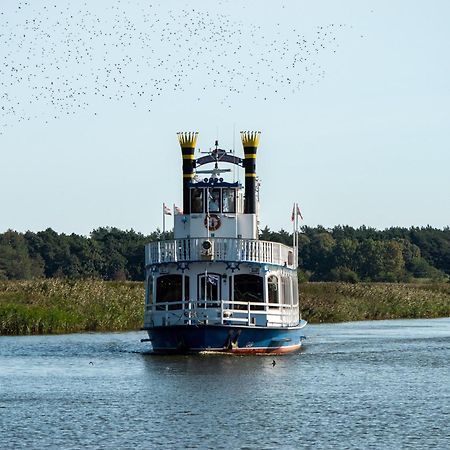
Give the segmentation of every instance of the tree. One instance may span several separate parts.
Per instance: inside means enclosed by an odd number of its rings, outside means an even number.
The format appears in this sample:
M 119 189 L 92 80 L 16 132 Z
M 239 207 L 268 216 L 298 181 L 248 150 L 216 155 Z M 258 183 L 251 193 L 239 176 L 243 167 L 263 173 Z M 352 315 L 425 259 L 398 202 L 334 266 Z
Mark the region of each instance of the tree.
M 38 255 L 34 257 L 30 257 L 27 246 L 27 243 L 23 235 L 11 230 L 9 230 L 0 236 L 0 278 L 7 279 L 24 279 L 39 278 L 44 275 L 44 266 L 42 258 Z
M 343 238 L 337 242 L 333 250 L 333 267 L 344 267 L 354 271 L 358 270 L 357 263 L 357 257 L 356 259 L 359 244 L 356 240 L 347 238 Z
M 358 272 L 362 278 L 368 281 L 377 281 L 381 280 L 381 276 L 383 271 L 384 265 L 383 245 L 382 242 L 376 241 L 370 238 L 360 243 L 357 254 Z
M 391 240 L 383 243 L 384 247 L 384 257 L 383 268 L 384 276 L 383 278 L 387 281 L 398 281 L 404 276 L 405 262 L 403 256 L 403 247 L 400 242 Z
M 336 244 L 330 233 L 326 232 L 321 232 L 313 237 L 310 242 L 310 248 L 309 253 L 310 255 L 307 268 L 313 271 L 312 280 L 326 279 L 330 271 L 333 267 L 333 250 Z

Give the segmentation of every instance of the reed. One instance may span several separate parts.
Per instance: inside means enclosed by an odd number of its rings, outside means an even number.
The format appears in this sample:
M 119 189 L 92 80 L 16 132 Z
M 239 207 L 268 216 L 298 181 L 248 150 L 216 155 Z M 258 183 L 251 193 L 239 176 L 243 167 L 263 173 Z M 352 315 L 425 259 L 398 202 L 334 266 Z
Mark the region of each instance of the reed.
M 0 281 L 0 335 L 7 335 L 65 333 L 87 331 L 115 331 L 139 329 L 143 324 L 144 285 L 138 282 L 115 282 L 92 280 L 71 280 L 48 279 L 31 281 Z M 450 317 L 450 283 L 397 284 L 391 283 L 364 283 L 354 284 L 321 282 L 319 283 L 301 283 L 300 288 L 300 300 L 302 317 L 313 323 L 385 319 Z
M 300 300 L 302 317 L 313 323 L 366 320 L 418 318 L 433 318 L 450 316 L 450 283 L 409 283 L 405 284 L 393 283 L 359 283 L 355 284 L 343 283 L 321 283 L 304 283 L 300 285 Z
M 79 280 L 75 281 L 54 279 L 33 281 L 13 281 L 0 282 L 0 334 L 5 335 L 63 333 L 83 331 L 113 331 L 137 329 L 142 325 L 144 289 L 142 283 L 124 282 L 110 282 L 94 280 Z

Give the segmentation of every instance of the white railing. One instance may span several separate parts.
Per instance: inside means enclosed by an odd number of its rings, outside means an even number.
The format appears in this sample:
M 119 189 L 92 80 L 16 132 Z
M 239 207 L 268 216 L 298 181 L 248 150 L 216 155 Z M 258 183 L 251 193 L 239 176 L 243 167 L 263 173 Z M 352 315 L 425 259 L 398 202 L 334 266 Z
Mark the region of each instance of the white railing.
M 299 321 L 299 303 L 293 305 L 274 303 L 231 301 L 218 301 L 192 300 L 191 301 L 163 302 L 146 306 L 146 324 L 151 326 L 190 325 L 202 324 L 219 325 L 234 325 L 253 326 L 257 325 L 271 327 L 284 327 L 297 325 Z
M 248 239 L 224 238 L 192 238 L 188 239 L 180 239 L 154 242 L 150 243 L 145 246 L 145 253 L 146 265 L 180 262 L 189 262 L 206 260 L 213 261 L 238 262 L 252 262 L 272 264 L 294 268 L 296 267 L 296 260 L 293 248 L 280 243 L 265 241 Z M 203 245 L 205 241 L 211 241 L 211 249 L 205 249 Z

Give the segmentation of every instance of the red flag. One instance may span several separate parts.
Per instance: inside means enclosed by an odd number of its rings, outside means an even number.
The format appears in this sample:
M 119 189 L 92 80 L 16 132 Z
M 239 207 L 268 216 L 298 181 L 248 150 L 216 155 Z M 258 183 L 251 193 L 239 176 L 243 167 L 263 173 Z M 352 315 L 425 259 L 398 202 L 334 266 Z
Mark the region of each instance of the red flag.
M 295 219 L 296 209 L 296 204 L 294 203 L 292 212 L 291 216 L 291 220 L 293 223 Z
M 174 206 L 174 213 L 178 215 L 182 215 L 183 214 L 183 210 L 175 205 Z

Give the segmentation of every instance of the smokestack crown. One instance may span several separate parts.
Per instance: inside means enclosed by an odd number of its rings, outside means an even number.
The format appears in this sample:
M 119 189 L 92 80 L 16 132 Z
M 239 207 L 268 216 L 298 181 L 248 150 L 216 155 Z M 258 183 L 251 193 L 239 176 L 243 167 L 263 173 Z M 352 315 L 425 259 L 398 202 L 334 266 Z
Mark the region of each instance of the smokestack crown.
M 259 143 L 260 136 L 260 132 L 258 131 L 241 131 L 241 137 L 242 143 L 244 147 L 258 147 Z
M 195 148 L 197 140 L 198 134 L 198 132 L 178 132 L 177 134 L 178 138 L 181 148 Z

